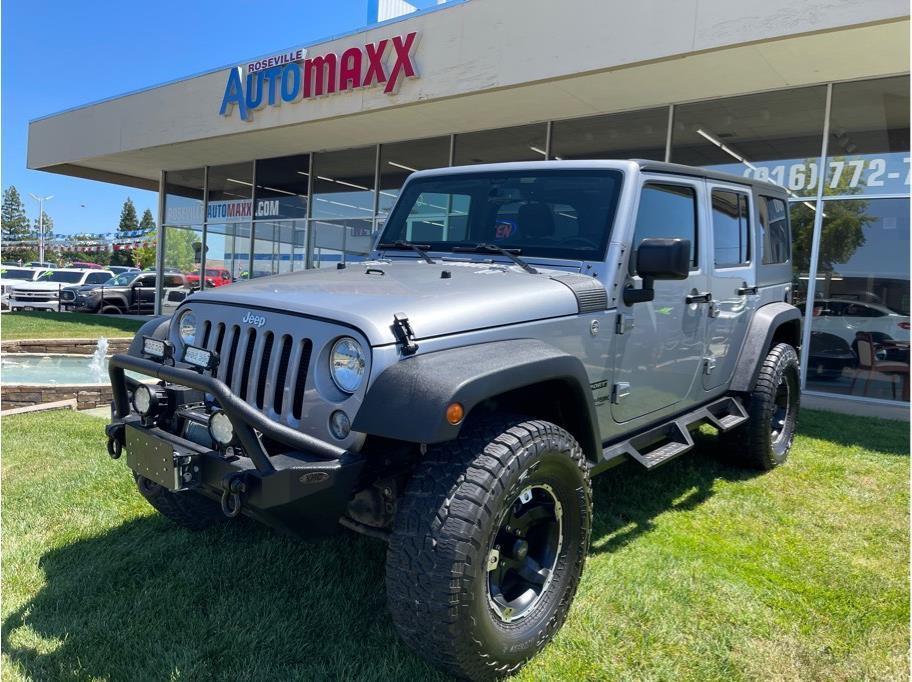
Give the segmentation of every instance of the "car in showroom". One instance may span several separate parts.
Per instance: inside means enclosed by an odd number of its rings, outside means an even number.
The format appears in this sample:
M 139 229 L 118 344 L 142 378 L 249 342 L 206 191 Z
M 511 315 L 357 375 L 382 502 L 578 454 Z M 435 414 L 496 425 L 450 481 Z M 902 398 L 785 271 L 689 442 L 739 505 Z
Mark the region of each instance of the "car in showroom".
M 898 313 L 881 304 L 836 298 L 815 299 L 812 309 L 813 320 L 812 329 L 816 332 L 820 332 L 840 337 L 850 346 L 854 343 L 858 332 L 871 333 L 884 340 L 910 341 L 910 316 Z
M 113 277 L 113 273 L 108 270 L 90 269 L 78 269 L 63 268 L 44 271 L 35 281 L 29 282 L 11 287 L 9 304 L 11 310 L 46 310 L 61 311 L 60 292 L 68 286 L 88 284 L 101 284 Z
M 705 426 L 718 432 L 734 462 L 767 471 L 785 463 L 794 438 L 799 402 L 800 311 L 790 303 L 792 293 L 787 191 L 777 185 L 711 170 L 658 162 L 589 160 L 493 164 L 420 171 L 409 175 L 368 260 L 244 281 L 194 293 L 171 316 L 152 319 L 138 331 L 129 349 L 108 362 L 114 400 L 106 450 L 115 460 L 124 453 L 140 494 L 162 515 L 188 529 L 201 529 L 243 515 L 300 536 L 346 528 L 386 542 L 386 598 L 394 628 L 413 650 L 455 678 L 485 680 L 509 676 L 544 647 L 562 626 L 581 581 L 593 526 L 591 477 L 622 463 L 653 470 L 698 446 L 692 432 Z M 220 587 L 200 582 L 200 596 Z M 151 378 L 142 384 L 128 372 Z

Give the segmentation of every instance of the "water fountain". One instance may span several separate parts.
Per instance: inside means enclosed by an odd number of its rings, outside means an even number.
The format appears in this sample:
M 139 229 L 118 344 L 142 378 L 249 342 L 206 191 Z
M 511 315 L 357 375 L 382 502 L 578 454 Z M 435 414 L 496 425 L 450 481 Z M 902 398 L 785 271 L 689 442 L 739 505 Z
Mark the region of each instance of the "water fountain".
M 107 338 L 102 336 L 98 340 L 96 348 L 88 367 L 89 371 L 94 383 L 100 384 L 105 383 L 107 375 L 107 362 L 108 342 Z

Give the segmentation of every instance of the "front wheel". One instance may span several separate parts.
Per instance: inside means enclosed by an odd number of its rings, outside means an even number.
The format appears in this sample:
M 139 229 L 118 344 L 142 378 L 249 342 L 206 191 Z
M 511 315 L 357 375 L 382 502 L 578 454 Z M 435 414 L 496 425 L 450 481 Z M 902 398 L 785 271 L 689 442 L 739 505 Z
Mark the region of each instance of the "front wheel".
M 591 491 L 586 460 L 574 437 L 554 424 L 517 417 L 496 419 L 466 426 L 458 440 L 431 447 L 407 486 L 395 520 L 387 557 L 387 595 L 393 621 L 406 643 L 430 662 L 459 677 L 477 680 L 502 676 L 518 669 L 550 640 L 563 623 L 576 591 L 588 549 L 591 524 Z
M 739 455 L 748 466 L 765 470 L 770 470 L 786 461 L 795 435 L 800 398 L 800 381 L 798 357 L 794 347 L 785 343 L 779 343 L 770 350 L 761 366 L 755 387 L 747 399 L 748 422 L 742 427 L 731 433 L 727 441 L 743 451 Z

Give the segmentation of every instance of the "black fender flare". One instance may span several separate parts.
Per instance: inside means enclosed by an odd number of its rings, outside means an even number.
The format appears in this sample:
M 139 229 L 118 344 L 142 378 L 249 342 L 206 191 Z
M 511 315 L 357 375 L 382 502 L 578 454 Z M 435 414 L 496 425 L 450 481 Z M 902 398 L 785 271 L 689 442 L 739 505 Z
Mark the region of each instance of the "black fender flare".
M 602 451 L 598 421 L 586 370 L 579 359 L 544 342 L 532 339 L 517 339 L 485 343 L 416 355 L 402 360 L 384 370 L 372 383 L 353 422 L 353 429 L 367 434 L 416 443 L 437 443 L 457 438 L 462 424 L 452 425 L 445 418 L 446 407 L 453 402 L 462 403 L 467 416 L 482 401 L 504 393 L 549 381 L 563 382 L 573 399 L 572 409 L 586 411 L 580 422 L 585 428 L 577 430 L 577 438 L 588 457 L 596 457 Z
M 750 392 L 754 388 L 761 364 L 777 336 L 792 345 L 797 349 L 801 342 L 801 314 L 798 308 L 786 302 L 776 302 L 759 307 L 749 325 L 733 375 L 730 389 L 737 392 Z
M 144 323 L 136 333 L 128 349 L 127 354 L 136 357 L 143 357 L 142 348 L 143 338 L 148 336 L 154 338 L 164 340 L 168 338 L 169 327 L 171 315 L 162 315 L 153 318 Z

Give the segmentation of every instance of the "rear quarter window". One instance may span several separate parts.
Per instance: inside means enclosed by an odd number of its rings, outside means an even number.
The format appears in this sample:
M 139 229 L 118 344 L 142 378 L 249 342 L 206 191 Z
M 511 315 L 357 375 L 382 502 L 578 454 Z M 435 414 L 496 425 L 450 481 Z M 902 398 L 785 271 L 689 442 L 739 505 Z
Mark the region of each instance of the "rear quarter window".
M 785 263 L 789 261 L 791 243 L 788 206 L 783 199 L 761 195 L 758 195 L 758 207 L 760 227 L 759 243 L 761 252 L 761 261 L 764 265 Z

